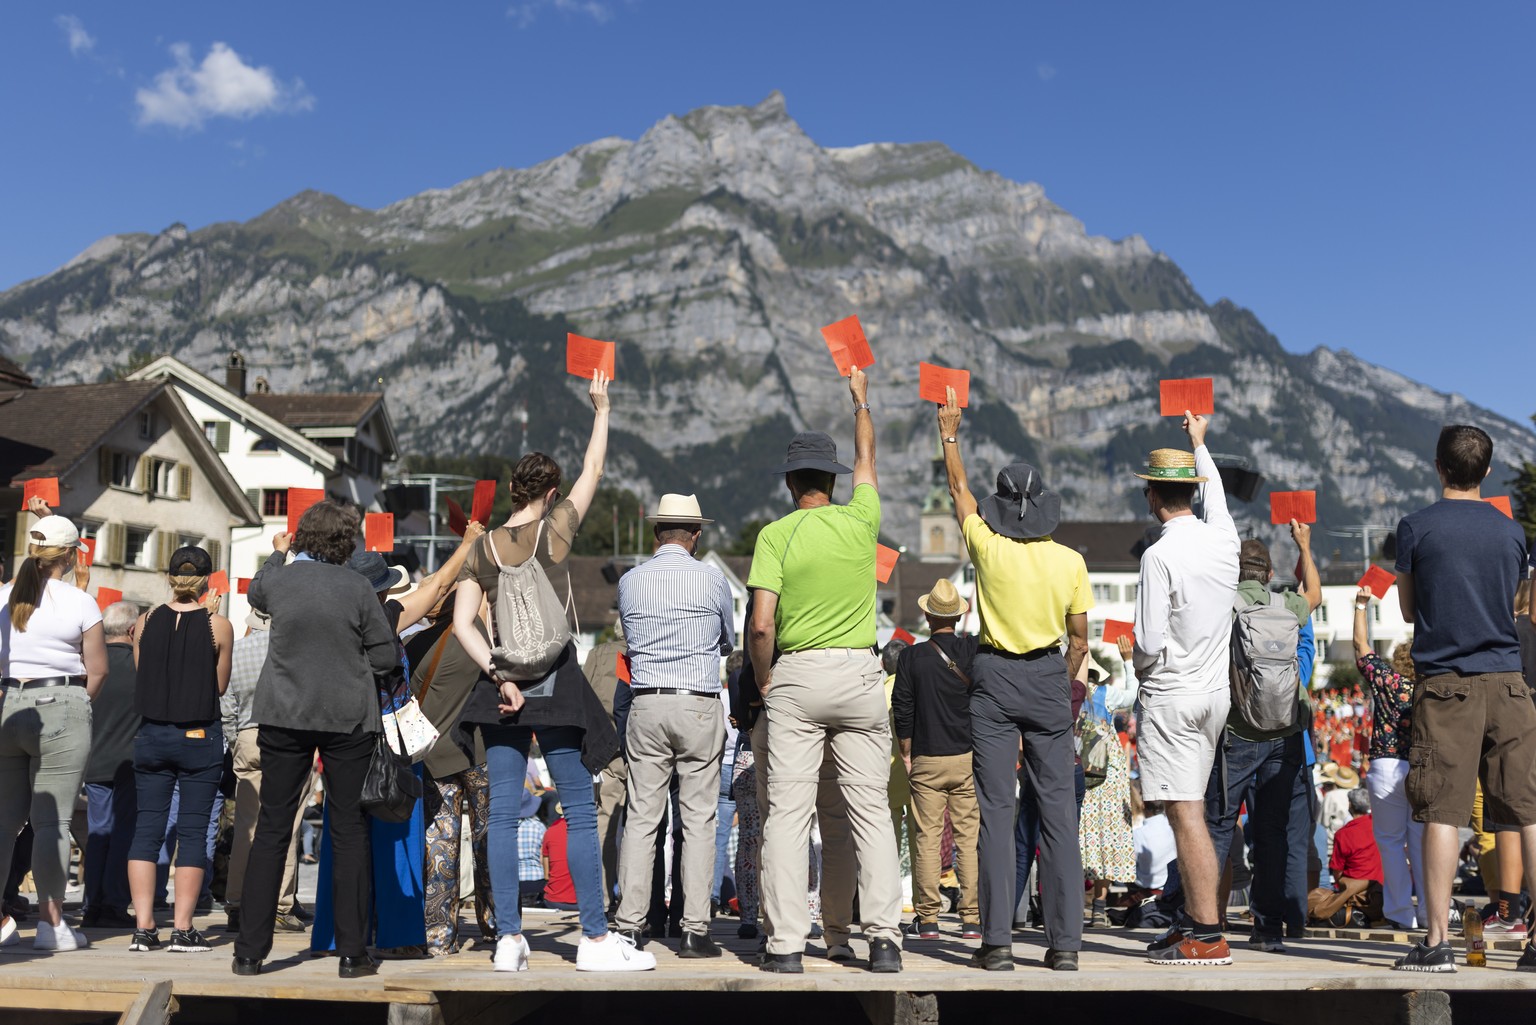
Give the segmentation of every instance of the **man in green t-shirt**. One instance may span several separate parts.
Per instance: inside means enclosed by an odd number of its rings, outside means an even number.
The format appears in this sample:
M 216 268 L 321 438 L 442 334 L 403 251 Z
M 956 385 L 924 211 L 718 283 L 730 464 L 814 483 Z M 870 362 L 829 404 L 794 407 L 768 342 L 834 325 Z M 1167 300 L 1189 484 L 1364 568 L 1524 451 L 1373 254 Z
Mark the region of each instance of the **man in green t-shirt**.
M 762 901 L 771 930 L 761 968 L 767 972 L 799 973 L 811 923 L 805 896 L 805 861 L 821 766 L 829 744 L 847 811 L 858 868 L 858 891 L 872 972 L 900 972 L 901 879 L 887 798 L 891 743 L 881 664 L 873 652 L 876 639 L 875 553 L 881 520 L 875 465 L 875 439 L 864 372 L 854 368 L 849 381 L 855 416 L 855 467 L 837 463 L 835 442 L 822 432 L 800 432 L 790 443 L 787 461 L 772 472 L 784 474 L 795 511 L 760 530 L 747 586 L 756 591 L 747 647 L 766 707 L 768 752 L 755 752 L 760 773 L 766 764 L 769 797 L 760 863 Z M 847 505 L 832 504 L 836 476 L 852 473 L 854 490 Z

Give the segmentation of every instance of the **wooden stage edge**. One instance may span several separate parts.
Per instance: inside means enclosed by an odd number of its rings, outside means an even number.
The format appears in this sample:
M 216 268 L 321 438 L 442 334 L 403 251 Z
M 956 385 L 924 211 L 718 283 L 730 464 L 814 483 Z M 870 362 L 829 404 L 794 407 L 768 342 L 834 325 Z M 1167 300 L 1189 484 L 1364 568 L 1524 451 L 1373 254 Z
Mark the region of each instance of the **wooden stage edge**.
M 480 944 L 448 958 L 385 962 L 377 976 L 361 980 L 337 979 L 334 959 L 308 957 L 306 935 L 282 933 L 262 975 L 247 979 L 231 974 L 232 937 L 222 931 L 222 914 L 199 923 L 216 946 L 212 954 L 131 953 L 126 933 L 92 931 L 93 949 L 54 956 L 31 951 L 29 943 L 0 952 L 0 1025 L 116 1021 L 123 1024 L 261 1021 L 385 1022 L 389 1025 L 486 1025 L 524 1020 L 566 1022 L 611 1005 L 623 1008 L 622 1021 L 674 1020 L 691 1006 L 745 1008 L 754 1013 L 738 1020 L 776 1019 L 838 1000 L 857 1017 L 859 1007 L 877 1025 L 934 1025 L 942 1004 L 961 1006 L 970 1021 L 1015 1020 L 1025 999 L 1033 1009 L 1086 1007 L 1090 1001 L 1114 1001 L 1117 1015 L 1154 1005 L 1201 1011 L 1212 1021 L 1258 1021 L 1284 1025 L 1346 1016 L 1351 1025 L 1446 1025 L 1459 1003 L 1481 1017 L 1493 1010 L 1536 1008 L 1536 973 L 1515 972 L 1516 951 L 1492 950 L 1487 969 L 1460 968 L 1455 974 L 1398 973 L 1388 967 L 1406 946 L 1406 935 L 1370 933 L 1396 942 L 1327 933 L 1289 942 L 1285 954 L 1263 954 L 1233 935 L 1234 966 L 1191 969 L 1155 967 L 1144 960 L 1148 932 L 1088 930 L 1078 973 L 1049 972 L 1042 967 L 1043 937 L 1034 929 L 1015 938 L 1016 971 L 990 974 L 967 966 L 974 944 L 958 939 L 958 923 L 939 941 L 908 941 L 902 974 L 874 975 L 857 962 L 850 966 L 828 962 L 819 941 L 808 944 L 803 975 L 769 975 L 756 969 L 756 941 L 736 939 L 734 920 L 718 920 L 713 936 L 727 951 L 719 960 L 679 960 L 675 940 L 651 942 L 647 948 L 659 957 L 656 972 L 596 975 L 574 971 L 575 918 L 530 916 L 524 923 L 533 951 L 529 973 L 491 972 L 488 946 Z M 853 948 L 862 958 L 866 945 L 856 936 Z M 739 995 L 760 997 L 755 1004 L 732 999 Z

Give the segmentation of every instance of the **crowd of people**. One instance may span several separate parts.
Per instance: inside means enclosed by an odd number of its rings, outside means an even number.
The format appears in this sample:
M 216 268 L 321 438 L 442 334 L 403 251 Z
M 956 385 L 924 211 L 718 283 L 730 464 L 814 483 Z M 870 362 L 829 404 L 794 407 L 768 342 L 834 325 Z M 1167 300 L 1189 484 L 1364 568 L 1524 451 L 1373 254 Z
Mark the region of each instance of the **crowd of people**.
M 941 578 L 918 601 L 927 637 L 877 646 L 876 549 L 881 527 L 875 428 L 863 371 L 852 370 L 853 466 L 823 432 L 797 433 L 778 467 L 791 511 L 758 533 L 742 638 L 724 574 L 696 555 L 706 518 L 695 495 L 663 495 L 651 516 L 655 555 L 619 578 L 616 634 L 578 661 L 563 568 L 604 471 L 610 410 L 605 376 L 592 378 L 593 430 L 574 483 L 542 452 L 521 457 L 511 475 L 512 516 L 493 530 L 472 523 L 446 565 L 414 585 L 380 554 L 358 550 L 359 511 L 331 500 L 312 506 L 252 580 L 241 637 L 207 589 L 213 561 L 195 546 L 173 553 L 161 605 L 96 608 L 75 524 L 34 501 L 26 556 L 0 594 L 0 866 L 9 865 L 25 828 L 38 900 L 34 948 L 62 952 L 88 946 L 87 928 L 132 929 L 131 951 L 156 952 L 167 873 L 174 887 L 169 952 L 212 950 L 194 917 L 207 908 L 211 841 L 226 803 L 230 846 L 221 886 L 236 975 L 260 975 L 277 931 L 308 932 L 312 954 L 335 954 L 341 978 L 372 976 L 383 958 L 455 955 L 465 913 L 492 944 L 494 971 L 529 971 L 524 907 L 575 912 L 577 970 L 628 973 L 657 967 L 647 944 L 673 938 L 680 958 L 721 957 L 711 921 L 734 900 L 740 938 L 759 940 L 763 972 L 799 973 L 811 938 L 832 962 L 856 962 L 856 930 L 871 972 L 901 972 L 903 945 L 942 937 L 951 911 L 978 970 L 1013 971 L 1015 931 L 1039 924 L 1049 970 L 1077 971 L 1085 928 L 1162 925 L 1147 955 L 1156 966 L 1230 965 L 1226 910 L 1246 887 L 1251 947 L 1279 953 L 1310 924 L 1383 923 L 1424 932 L 1394 967 L 1453 972 L 1451 891 L 1465 825 L 1485 836 L 1486 929 L 1525 936 L 1536 865 L 1536 637 L 1524 534 L 1478 495 L 1493 443 L 1475 426 L 1445 427 L 1434 457 L 1443 497 L 1398 526 L 1397 595 L 1415 637 L 1385 659 L 1369 645 L 1370 589 L 1359 591 L 1353 634 L 1362 686 L 1318 698 L 1310 689 L 1321 586 L 1306 523 L 1288 525 L 1299 555 L 1296 589 L 1279 588 L 1269 546 L 1238 535 L 1198 414 L 1182 420 L 1190 448 L 1153 450 L 1136 476 L 1159 537 L 1142 554 L 1133 637 L 1120 639 L 1118 680 L 1090 649 L 1092 590 L 1082 554 L 1053 540 L 1063 501 L 1029 462 L 1004 466 L 990 495 L 973 495 L 961 451 L 962 411 L 952 390 L 936 415 L 950 493 L 976 582 L 969 596 Z M 83 787 L 88 810 L 81 927 L 64 916 L 73 810 Z M 320 865 L 313 909 L 298 900 L 298 864 Z M 20 942 L 16 913 L 0 917 L 0 947 Z M 1536 971 L 1536 945 L 1526 945 L 1517 967 Z M 956 632 L 974 602 L 980 631 Z M 300 840 L 319 806 L 318 844 Z

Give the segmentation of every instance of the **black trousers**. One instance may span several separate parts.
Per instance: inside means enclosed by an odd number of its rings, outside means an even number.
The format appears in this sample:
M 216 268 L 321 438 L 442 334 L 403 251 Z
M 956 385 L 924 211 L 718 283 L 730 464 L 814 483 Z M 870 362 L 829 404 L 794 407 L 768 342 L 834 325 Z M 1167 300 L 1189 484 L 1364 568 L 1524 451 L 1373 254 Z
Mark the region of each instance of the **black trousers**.
M 366 957 L 371 875 L 368 821 L 360 806 L 361 791 L 375 745 L 375 735 L 359 728 L 348 734 L 288 729 L 262 725 L 257 738 L 262 762 L 261 806 L 242 891 L 240 934 L 234 947 L 237 957 L 264 959 L 271 951 L 279 891 L 298 806 L 317 751 L 323 760 L 323 776 L 331 832 L 336 951 L 340 956 Z

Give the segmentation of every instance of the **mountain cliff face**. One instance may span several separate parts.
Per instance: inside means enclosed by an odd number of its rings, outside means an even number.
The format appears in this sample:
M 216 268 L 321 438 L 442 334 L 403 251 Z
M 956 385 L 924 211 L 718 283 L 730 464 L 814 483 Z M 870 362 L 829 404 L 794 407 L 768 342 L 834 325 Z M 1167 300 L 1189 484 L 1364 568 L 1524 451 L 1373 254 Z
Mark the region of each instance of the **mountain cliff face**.
M 888 536 L 911 543 L 936 444 L 932 407 L 917 400 L 917 363 L 923 359 L 973 371 L 966 451 L 978 490 L 1006 460 L 1032 458 L 1064 494 L 1070 519 L 1130 519 L 1144 512 L 1128 470 L 1152 447 L 1180 442 L 1176 421 L 1156 416 L 1159 377 L 1214 376 L 1218 408 L 1211 448 L 1249 459 L 1276 490 L 1316 487 L 1326 523 L 1385 523 L 1434 494 L 1429 459 L 1441 423 L 1469 419 L 1494 435 L 1500 465 L 1536 457 L 1536 437 L 1521 425 L 1341 352 L 1287 353 L 1251 313 L 1225 300 L 1208 305 L 1176 265 L 1137 237 L 1116 241 L 1091 236 L 1040 189 L 980 170 L 939 143 L 824 149 L 805 136 L 776 93 L 754 108 L 707 108 L 662 120 L 637 141 L 604 138 L 530 169 L 503 169 L 372 212 L 319 193 L 302 193 L 250 222 L 104 238 L 63 268 L 0 295 L 0 349 L 47 384 L 101 379 L 146 354 L 170 353 L 213 374 L 233 348 L 278 391 L 384 388 L 408 453 L 518 452 L 527 444 L 576 461 L 590 421 L 581 382 L 563 375 L 566 330 L 620 343 L 610 480 L 646 495 L 692 490 L 727 527 L 784 506 L 782 484 L 765 474 L 795 429 L 820 428 L 851 447 L 850 404 L 817 329 L 857 312 L 878 359 L 871 374 Z M 1237 509 L 1253 525 L 1267 522 L 1267 502 Z

